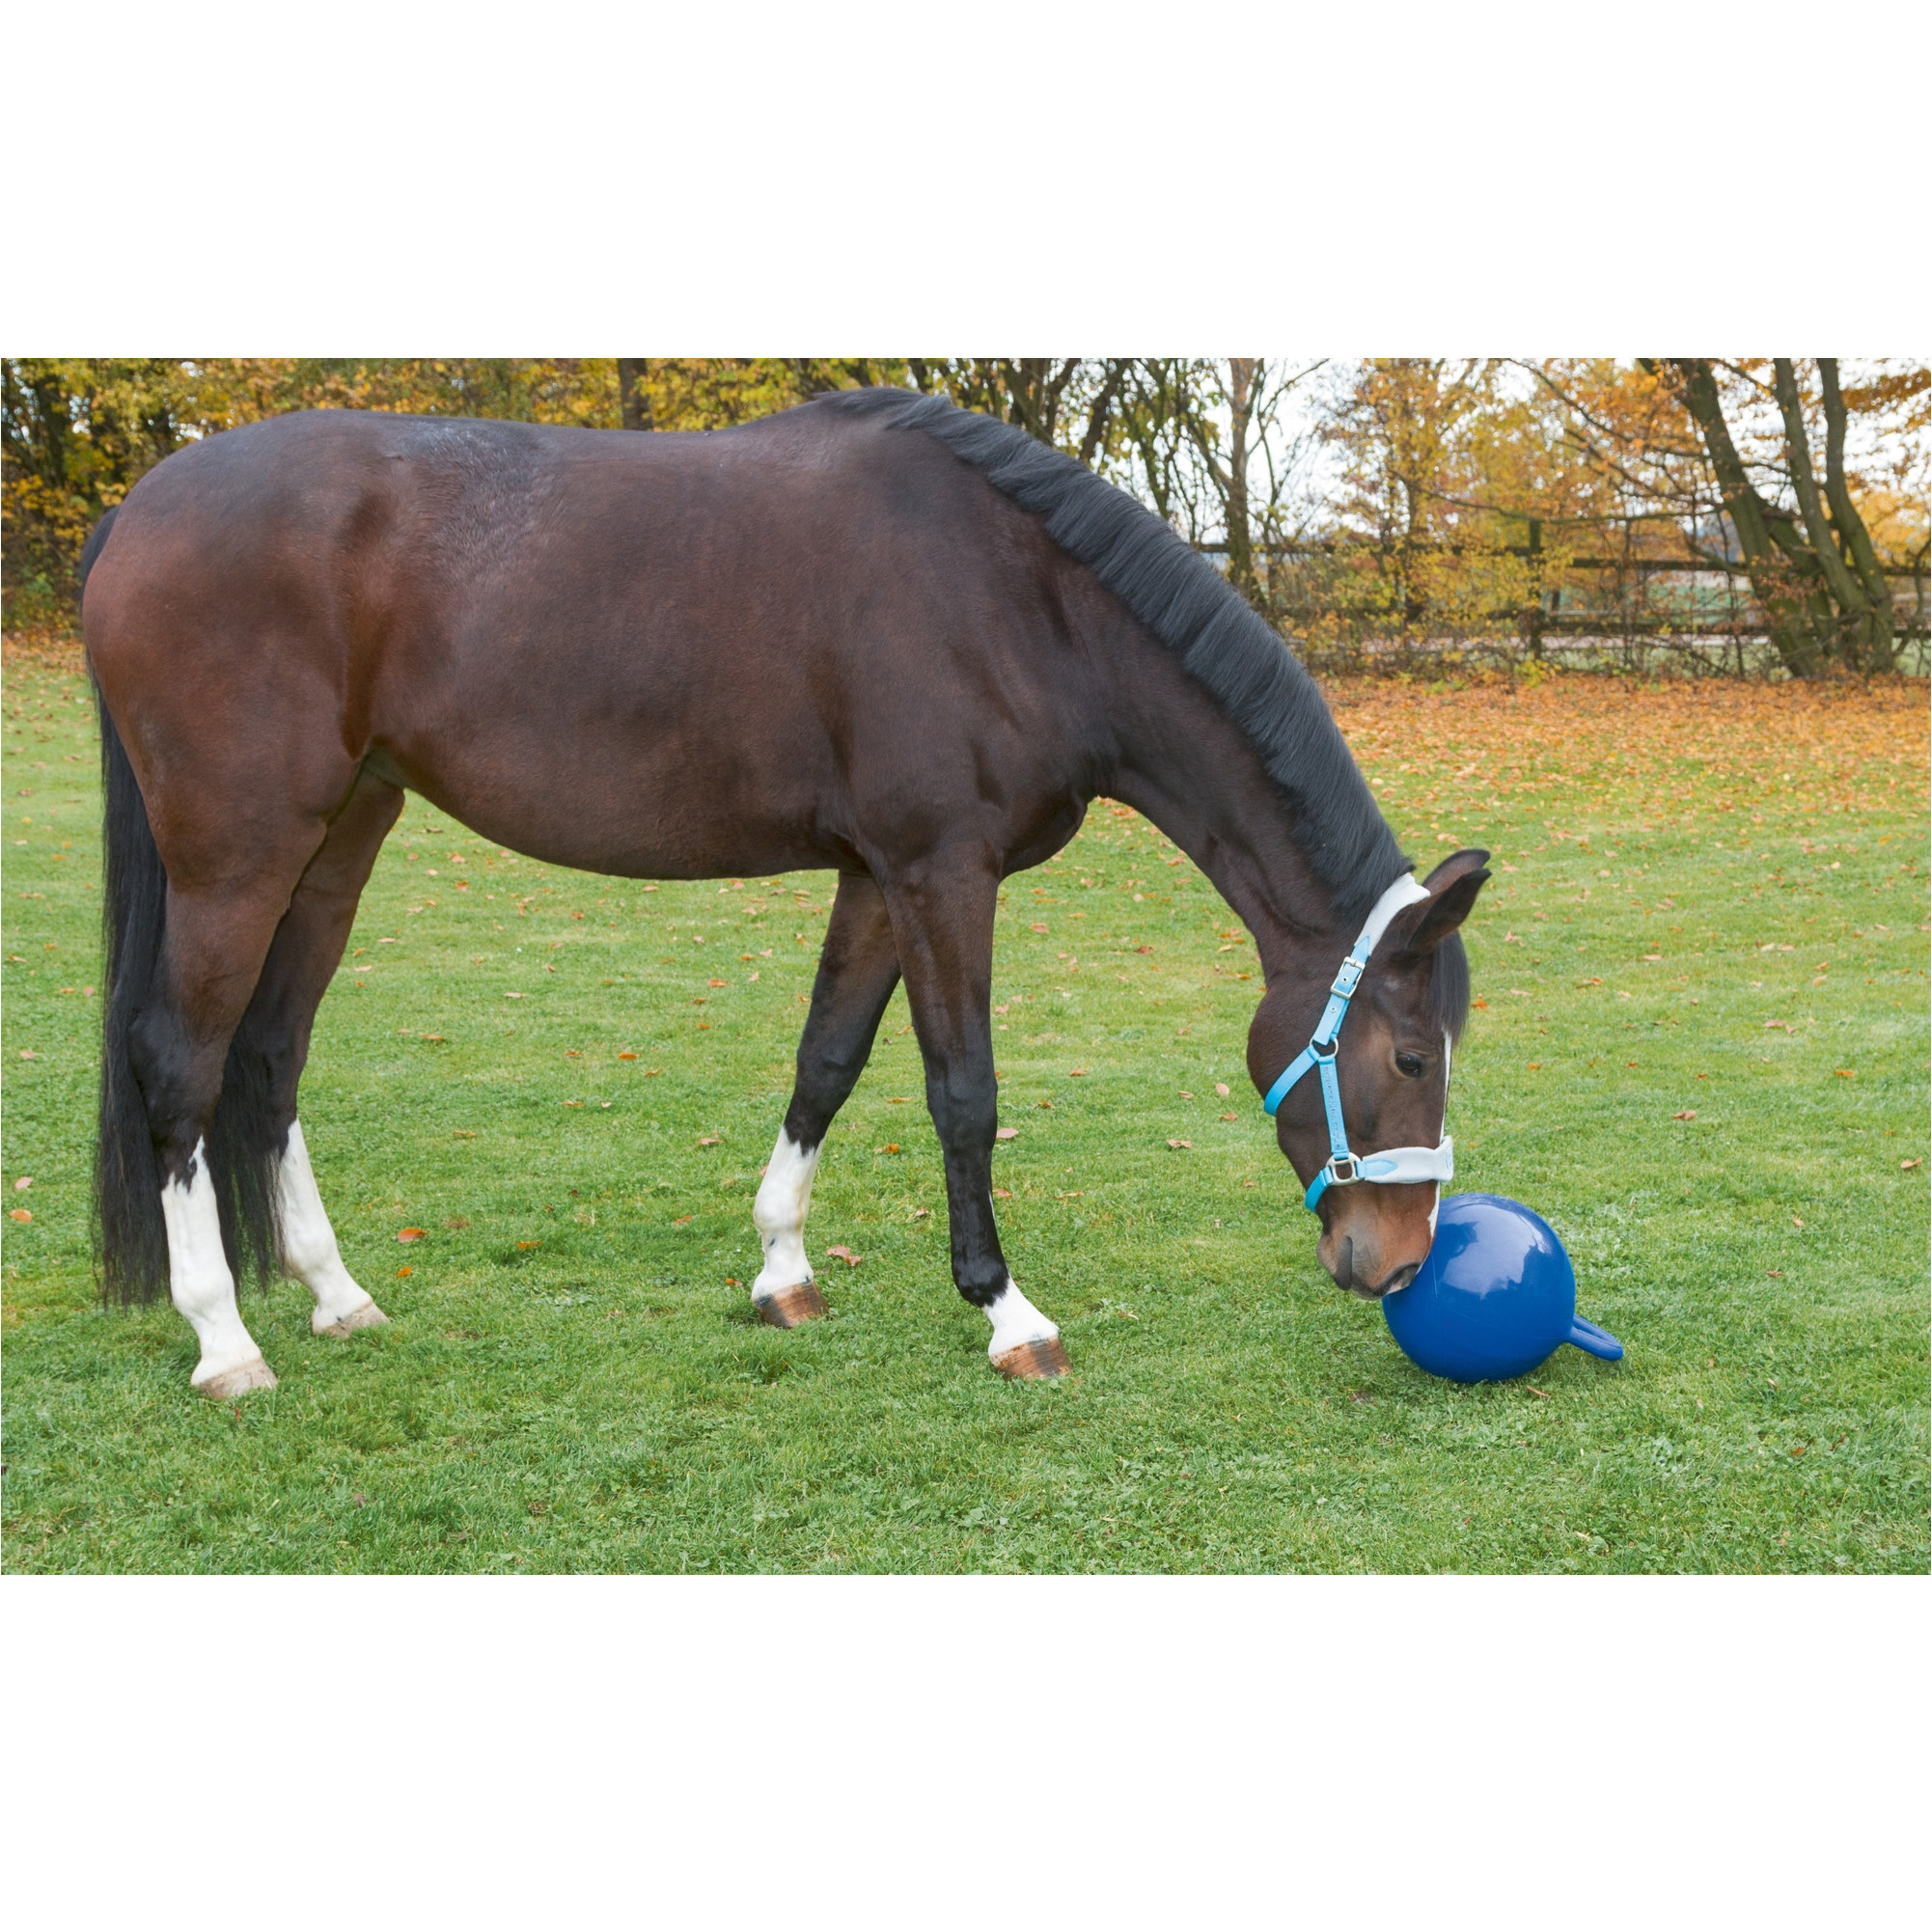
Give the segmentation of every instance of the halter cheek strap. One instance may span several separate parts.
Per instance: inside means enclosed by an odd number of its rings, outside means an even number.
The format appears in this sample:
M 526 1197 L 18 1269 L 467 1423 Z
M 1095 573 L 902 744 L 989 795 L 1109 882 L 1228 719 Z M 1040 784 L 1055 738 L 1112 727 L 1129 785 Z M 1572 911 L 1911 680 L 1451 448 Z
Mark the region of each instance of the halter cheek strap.
M 1305 1205 L 1312 1211 L 1329 1187 L 1366 1180 L 1388 1184 L 1448 1180 L 1453 1177 L 1453 1142 L 1446 1135 L 1435 1149 L 1410 1145 L 1359 1156 L 1348 1149 L 1336 1063 L 1340 1027 L 1376 945 L 1399 912 L 1431 897 L 1410 872 L 1397 880 L 1381 896 L 1333 982 L 1327 1004 L 1311 1042 L 1269 1089 L 1262 1106 L 1270 1117 L 1311 1067 L 1318 1074 L 1332 1155 L 1305 1193 Z

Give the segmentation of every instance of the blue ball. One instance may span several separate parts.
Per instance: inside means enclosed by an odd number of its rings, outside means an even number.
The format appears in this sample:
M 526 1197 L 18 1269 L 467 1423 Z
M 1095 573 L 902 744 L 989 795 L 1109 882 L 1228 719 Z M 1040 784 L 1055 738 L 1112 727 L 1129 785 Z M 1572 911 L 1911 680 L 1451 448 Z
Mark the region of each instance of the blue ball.
M 1442 1201 L 1433 1246 L 1410 1286 L 1383 1297 L 1382 1307 L 1391 1332 L 1406 1355 L 1425 1371 L 1461 1383 L 1511 1379 L 1534 1369 L 1566 1341 L 1607 1360 L 1622 1359 L 1622 1343 L 1575 1313 L 1576 1285 L 1572 1264 L 1556 1233 L 1540 1216 L 1517 1201 L 1490 1194 L 1467 1193 Z

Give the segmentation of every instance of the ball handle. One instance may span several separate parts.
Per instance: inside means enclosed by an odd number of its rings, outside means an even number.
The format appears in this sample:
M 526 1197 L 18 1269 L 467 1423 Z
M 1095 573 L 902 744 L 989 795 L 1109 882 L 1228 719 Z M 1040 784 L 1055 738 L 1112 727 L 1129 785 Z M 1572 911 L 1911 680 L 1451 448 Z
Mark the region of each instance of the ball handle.
M 1607 1361 L 1620 1361 L 1625 1353 L 1622 1343 L 1601 1327 L 1580 1316 L 1573 1316 L 1572 1327 L 1565 1340 L 1591 1355 Z

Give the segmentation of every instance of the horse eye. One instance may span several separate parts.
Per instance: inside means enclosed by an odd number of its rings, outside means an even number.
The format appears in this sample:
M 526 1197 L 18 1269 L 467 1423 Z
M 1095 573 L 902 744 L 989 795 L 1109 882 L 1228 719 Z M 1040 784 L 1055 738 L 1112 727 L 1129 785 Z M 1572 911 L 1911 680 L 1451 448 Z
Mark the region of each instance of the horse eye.
M 1420 1077 L 1423 1070 L 1423 1063 L 1420 1056 L 1406 1052 L 1398 1052 L 1395 1057 L 1398 1069 L 1404 1076 L 1412 1078 Z

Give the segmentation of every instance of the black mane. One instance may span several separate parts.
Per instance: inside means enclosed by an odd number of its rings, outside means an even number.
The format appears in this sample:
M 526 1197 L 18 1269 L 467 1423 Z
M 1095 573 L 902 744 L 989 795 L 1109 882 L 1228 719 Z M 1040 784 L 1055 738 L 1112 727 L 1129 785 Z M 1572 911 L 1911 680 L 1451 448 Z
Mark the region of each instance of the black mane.
M 1223 574 L 1134 498 L 1023 430 L 956 407 L 945 400 L 892 388 L 867 388 L 826 395 L 821 405 L 931 434 L 982 473 L 993 486 L 1041 521 L 1048 536 L 1067 554 L 1090 568 L 1217 700 L 1260 751 L 1266 768 L 1291 803 L 1297 842 L 1344 920 L 1362 915 L 1408 866 L 1311 676 Z

